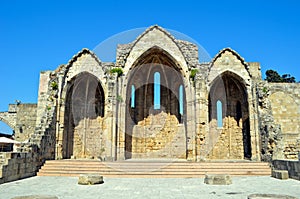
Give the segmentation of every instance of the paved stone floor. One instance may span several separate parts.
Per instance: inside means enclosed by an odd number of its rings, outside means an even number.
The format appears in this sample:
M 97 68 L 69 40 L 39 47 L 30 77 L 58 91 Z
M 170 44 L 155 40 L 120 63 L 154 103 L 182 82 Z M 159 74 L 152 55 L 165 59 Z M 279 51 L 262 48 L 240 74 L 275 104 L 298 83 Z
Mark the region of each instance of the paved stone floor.
M 74 199 L 78 198 L 83 199 L 114 198 L 118 199 L 125 198 L 161 198 L 165 199 L 172 198 L 198 198 L 211 199 L 222 198 L 246 199 L 248 195 L 256 193 L 273 194 L 285 194 L 298 197 L 300 199 L 300 181 L 290 179 L 286 180 L 280 180 L 269 177 L 232 177 L 233 184 L 229 185 L 206 185 L 203 178 L 187 178 L 183 179 L 155 178 L 146 179 L 136 178 L 104 178 L 104 184 L 96 185 L 77 185 L 78 178 L 72 177 L 33 177 L 0 185 L 0 199 L 9 199 L 16 196 L 25 195 L 54 195 L 61 199 Z

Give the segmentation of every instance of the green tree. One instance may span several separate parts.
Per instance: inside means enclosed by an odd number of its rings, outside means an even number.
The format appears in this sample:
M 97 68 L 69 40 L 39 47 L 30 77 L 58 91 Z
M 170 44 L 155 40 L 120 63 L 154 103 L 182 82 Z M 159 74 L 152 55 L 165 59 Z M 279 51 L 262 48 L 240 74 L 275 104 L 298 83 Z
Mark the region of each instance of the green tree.
M 296 82 L 295 77 L 294 77 L 289 74 L 284 74 L 283 76 L 282 74 L 283 82 L 291 83 L 295 83 Z
M 291 83 L 295 83 L 296 81 L 295 77 L 294 77 L 289 74 L 285 74 L 281 76 L 279 75 L 277 71 L 271 70 L 267 70 L 266 73 L 266 77 L 265 81 L 266 80 L 269 82 L 280 82 Z
M 271 70 L 267 70 L 266 73 L 266 77 L 265 81 L 266 80 L 269 82 L 282 82 L 282 78 L 280 76 L 277 72 L 278 71 Z

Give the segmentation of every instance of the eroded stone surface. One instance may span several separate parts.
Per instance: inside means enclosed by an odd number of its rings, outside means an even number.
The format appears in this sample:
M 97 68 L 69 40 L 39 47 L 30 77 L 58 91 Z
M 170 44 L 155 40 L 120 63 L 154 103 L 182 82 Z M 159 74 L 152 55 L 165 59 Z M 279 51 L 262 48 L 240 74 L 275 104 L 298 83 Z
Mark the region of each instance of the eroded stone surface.
M 82 174 L 79 176 L 78 183 L 78 184 L 83 185 L 93 185 L 100 184 L 104 183 L 103 178 L 103 176 L 96 174 Z
M 272 170 L 272 177 L 283 180 L 285 180 L 289 178 L 289 175 L 287 170 Z
M 186 145 L 185 131 L 182 125 L 179 124 L 176 116 L 172 115 L 163 112 L 156 115 L 151 115 L 138 123 L 133 129 L 132 142 L 132 158 L 180 158 L 185 159 L 186 157 L 185 151 Z M 153 125 L 154 122 L 158 125 Z
M 205 184 L 214 185 L 228 185 L 232 184 L 232 180 L 230 175 L 214 174 L 206 174 L 205 177 L 204 182 Z

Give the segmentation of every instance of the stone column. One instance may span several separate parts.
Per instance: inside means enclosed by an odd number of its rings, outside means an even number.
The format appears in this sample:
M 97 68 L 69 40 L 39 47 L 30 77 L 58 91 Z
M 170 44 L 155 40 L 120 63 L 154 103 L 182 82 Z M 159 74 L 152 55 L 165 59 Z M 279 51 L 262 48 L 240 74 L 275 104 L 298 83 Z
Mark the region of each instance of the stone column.
M 196 130 L 195 125 L 195 99 L 194 95 L 195 90 L 194 89 L 189 82 L 185 82 L 188 80 L 184 79 L 185 83 L 186 101 L 187 105 L 186 103 L 186 127 L 187 133 L 186 131 L 187 137 L 187 159 L 193 161 L 197 160 L 196 159 L 196 147 L 195 142 L 196 142 L 195 138 L 196 138 L 195 134 Z
M 256 161 L 260 161 L 260 143 L 259 133 L 258 114 L 258 107 L 257 100 L 252 100 L 255 99 L 256 99 L 256 90 L 255 86 L 252 86 L 250 89 L 248 85 L 247 89 L 248 95 L 248 103 L 250 126 L 251 146 L 251 152 L 252 154 L 251 159 Z
M 107 98 L 105 104 L 106 109 L 105 113 L 106 117 L 106 127 L 107 125 L 106 134 L 106 139 L 107 139 L 105 147 L 106 151 L 105 150 L 106 157 L 108 161 L 112 161 L 116 159 L 115 155 L 116 149 L 115 142 L 116 144 L 116 128 L 117 108 L 117 94 L 118 87 L 117 74 L 113 74 L 108 77 L 108 81 L 107 83 L 108 89 Z
M 125 133 L 126 111 L 126 97 L 127 83 L 124 76 L 121 76 L 119 79 L 118 86 L 119 84 L 118 94 L 122 97 L 122 101 L 118 101 L 117 105 L 118 109 L 117 118 L 116 128 L 117 144 L 117 160 L 125 160 Z

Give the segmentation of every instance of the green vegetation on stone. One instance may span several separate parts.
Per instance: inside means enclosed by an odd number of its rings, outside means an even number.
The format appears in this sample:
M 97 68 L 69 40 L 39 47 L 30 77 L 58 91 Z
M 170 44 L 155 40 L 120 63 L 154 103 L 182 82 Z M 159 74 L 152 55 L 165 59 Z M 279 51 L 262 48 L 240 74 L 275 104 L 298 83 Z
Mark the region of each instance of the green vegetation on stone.
M 51 81 L 51 86 L 53 90 L 57 90 L 58 89 L 58 85 L 57 82 L 53 81 L 52 83 Z
M 122 68 L 112 68 L 110 71 L 111 74 L 115 73 L 119 74 L 118 75 L 119 78 L 123 73 L 123 72 Z
M 195 77 L 198 72 L 198 69 L 191 69 L 190 76 L 190 78 L 194 80 Z

